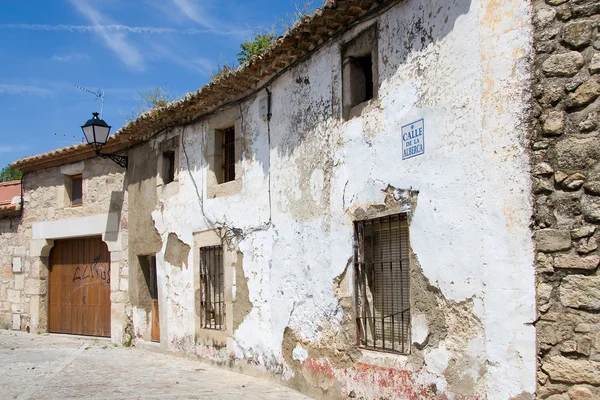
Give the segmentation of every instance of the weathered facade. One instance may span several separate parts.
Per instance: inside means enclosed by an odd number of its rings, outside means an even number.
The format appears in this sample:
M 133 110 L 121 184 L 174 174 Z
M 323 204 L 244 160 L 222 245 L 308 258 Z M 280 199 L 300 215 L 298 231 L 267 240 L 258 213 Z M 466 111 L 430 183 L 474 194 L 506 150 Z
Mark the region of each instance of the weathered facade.
M 151 340 L 152 311 L 143 258 L 154 255 L 156 262 L 161 345 L 170 350 L 192 354 L 253 373 L 261 371 L 276 375 L 294 387 L 318 398 L 533 398 L 536 389 L 534 247 L 529 224 L 532 215 L 527 131 L 532 50 L 531 8 L 526 2 L 442 2 L 400 1 L 353 26 L 261 89 L 230 106 L 180 127 L 175 123 L 129 153 L 130 292 L 134 295 L 133 321 L 137 338 Z M 410 243 L 406 260 L 410 269 L 410 336 L 408 346 L 390 353 L 362 349 L 357 346 L 356 269 L 353 263 L 355 234 L 353 222 L 406 214 Z M 203 273 L 205 248 L 223 245 L 223 298 L 215 310 L 207 311 Z M 370 54 L 376 83 L 372 99 L 356 106 L 352 102 L 356 86 L 345 78 L 353 73 L 345 59 Z M 424 120 L 425 154 L 403 160 L 402 126 Z M 219 182 L 223 167 L 221 135 L 233 128 L 235 148 L 234 180 Z M 175 178 L 165 185 L 163 164 L 175 155 Z
M 540 398 L 563 399 L 591 399 L 600 397 L 600 320 L 597 313 L 600 309 L 598 237 L 597 227 L 600 222 L 600 144 L 598 136 L 600 104 L 600 52 L 598 29 L 600 22 L 600 3 L 593 1 L 548 1 L 534 1 L 535 13 L 535 46 L 536 50 L 532 136 L 532 166 L 535 209 L 534 218 L 536 248 L 537 294 L 539 319 L 537 323 L 539 366 L 538 381 Z
M 315 398 L 547 399 L 570 400 L 600 397 L 598 263 L 598 136 L 600 97 L 599 7 L 596 1 L 538 0 L 369 1 L 343 0 L 331 2 L 293 28 L 262 56 L 231 74 L 165 107 L 146 113 L 117 132 L 105 149 L 128 152 L 129 164 L 126 172 L 81 145 L 16 162 L 25 169 L 23 218 L 1 220 L 3 250 L 0 295 L 2 325 L 46 331 L 48 256 L 55 240 L 101 235 L 110 252 L 111 336 L 115 342 L 155 342 L 165 350 L 193 355 L 252 374 L 268 374 Z M 87 195 L 82 207 L 64 207 L 64 177 L 78 173 L 82 169 Z M 23 274 L 13 273 L 6 265 L 15 254 L 23 258 Z

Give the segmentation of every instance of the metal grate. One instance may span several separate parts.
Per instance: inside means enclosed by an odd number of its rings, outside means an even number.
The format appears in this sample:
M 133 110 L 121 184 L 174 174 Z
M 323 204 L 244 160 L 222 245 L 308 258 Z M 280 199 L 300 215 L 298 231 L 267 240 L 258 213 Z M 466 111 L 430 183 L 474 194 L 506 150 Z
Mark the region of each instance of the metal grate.
M 204 328 L 211 329 L 222 330 L 224 326 L 225 303 L 224 298 L 223 250 L 221 246 L 214 246 L 200 248 L 200 266 L 201 298 L 202 322 Z
M 230 128 L 226 129 L 222 132 L 223 144 L 222 142 L 223 150 L 223 182 L 227 182 L 235 180 L 235 127 Z
M 406 354 L 410 352 L 410 331 L 409 258 L 408 225 L 405 215 L 395 215 L 366 221 L 358 221 L 354 223 L 354 232 L 355 300 L 357 328 L 357 345 L 369 349 Z

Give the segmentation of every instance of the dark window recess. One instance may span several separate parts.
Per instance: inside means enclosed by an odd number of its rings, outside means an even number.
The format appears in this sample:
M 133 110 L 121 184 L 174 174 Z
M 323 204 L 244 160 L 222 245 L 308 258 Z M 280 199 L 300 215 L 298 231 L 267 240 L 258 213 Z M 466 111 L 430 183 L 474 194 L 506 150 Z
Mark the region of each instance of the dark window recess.
M 223 153 L 222 157 L 223 163 L 222 167 L 223 169 L 223 183 L 235 180 L 235 166 L 236 162 L 235 155 L 235 128 L 231 127 L 222 131 L 222 147 Z
M 201 303 L 200 305 L 202 313 L 201 318 L 203 328 L 209 329 L 222 330 L 224 326 L 225 311 L 224 290 L 223 255 L 222 246 L 214 246 L 200 248 L 200 263 Z
M 357 90 L 355 102 L 358 104 L 372 99 L 374 95 L 373 88 L 373 71 L 372 58 L 371 54 L 364 55 L 366 56 L 352 58 L 352 61 L 356 70 L 355 76 L 357 80 L 356 85 Z
M 410 350 L 409 258 L 408 225 L 404 215 L 396 215 L 365 221 L 354 222 L 355 301 L 357 330 L 357 345 L 372 350 L 408 354 Z
M 163 152 L 163 183 L 168 184 L 174 181 L 175 177 L 175 152 L 173 151 Z
M 152 300 L 158 300 L 158 291 L 156 263 L 156 256 L 148 256 L 150 265 L 149 272 L 150 272 L 149 281 L 149 290 L 150 296 Z
M 82 185 L 83 183 L 81 174 L 80 176 L 75 176 L 71 177 L 71 203 L 73 206 L 82 205 L 82 195 L 83 189 Z

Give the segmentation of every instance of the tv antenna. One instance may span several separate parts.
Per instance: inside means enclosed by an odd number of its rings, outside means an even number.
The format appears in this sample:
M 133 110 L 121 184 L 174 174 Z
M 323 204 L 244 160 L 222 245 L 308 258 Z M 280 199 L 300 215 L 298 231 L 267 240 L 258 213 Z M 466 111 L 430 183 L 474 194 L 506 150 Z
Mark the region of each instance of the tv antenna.
M 78 85 L 74 85 L 74 87 L 89 93 L 95 96 L 96 100 L 101 99 L 101 103 L 100 118 L 102 118 L 104 101 L 105 98 L 104 91 L 100 89 L 96 92 L 80 86 Z

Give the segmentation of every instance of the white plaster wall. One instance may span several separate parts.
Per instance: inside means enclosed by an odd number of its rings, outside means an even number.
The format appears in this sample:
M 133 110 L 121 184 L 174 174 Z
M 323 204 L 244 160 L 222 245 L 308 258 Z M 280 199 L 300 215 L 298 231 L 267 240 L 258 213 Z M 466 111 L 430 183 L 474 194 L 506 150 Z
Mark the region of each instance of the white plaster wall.
M 258 104 L 263 92 L 244 104 L 244 131 L 250 145 L 243 157 L 243 190 L 234 196 L 206 199 L 206 164 L 203 147 L 210 130 L 210 119 L 184 131 L 178 195 L 163 200 L 153 216 L 165 247 L 170 231 L 192 247 L 192 233 L 208 229 L 211 220 L 242 229 L 246 235 L 239 245 L 253 309 L 233 336 L 233 352 L 237 358 L 252 358 L 261 368 L 290 377 L 292 373 L 282 357 L 283 330 L 288 326 L 306 342 L 317 344 L 330 332 L 339 332 L 343 311 L 333 291 L 333 280 L 343 273 L 352 254 L 352 210 L 383 202 L 383 190 L 388 186 L 419 191 L 418 204 L 410 225 L 411 245 L 424 275 L 451 304 L 469 301 L 482 330 L 467 342 L 452 332 L 438 347 L 425 349 L 425 368 L 415 372 L 415 382 L 436 384 L 439 391 L 451 390 L 445 374 L 450 359 L 469 358 L 471 369 L 460 373 L 477 376 L 479 366 L 486 371 L 474 388 L 475 394 L 492 399 L 504 399 L 535 391 L 535 331 L 528 323 L 534 320 L 533 247 L 528 226 L 531 213 L 528 157 L 524 149 L 529 72 L 527 68 L 531 50 L 530 5 L 521 1 L 464 0 L 444 1 L 411 0 L 400 3 L 380 18 L 379 67 L 380 79 L 379 102 L 363 117 L 341 122 L 339 105 L 341 94 L 339 44 L 330 45 L 274 83 L 270 149 L 266 123 L 259 119 Z M 170 266 L 158 254 L 159 286 L 167 289 L 161 297 L 161 310 L 168 310 L 160 330 L 167 333 L 169 347 L 193 351 L 194 299 L 192 255 L 185 269 Z M 402 162 L 400 126 L 424 118 L 426 154 Z M 393 356 L 406 367 L 406 357 Z M 308 77 L 310 84 L 302 84 L 300 78 Z

